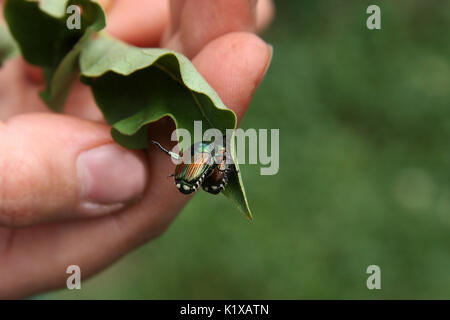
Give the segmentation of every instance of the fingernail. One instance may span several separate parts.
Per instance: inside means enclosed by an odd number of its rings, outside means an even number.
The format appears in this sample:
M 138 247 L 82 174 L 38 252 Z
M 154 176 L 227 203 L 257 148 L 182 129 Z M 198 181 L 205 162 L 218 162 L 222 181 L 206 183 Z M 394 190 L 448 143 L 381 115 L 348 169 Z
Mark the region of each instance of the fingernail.
M 144 163 L 137 155 L 115 144 L 108 144 L 84 152 L 79 155 L 77 161 L 77 170 L 80 192 L 80 205 L 82 210 L 88 213 L 95 214 L 102 214 L 111 213 L 120 210 L 127 204 L 140 197 L 144 190 L 146 182 L 146 172 Z
M 271 64 L 272 59 L 273 55 L 273 46 L 269 44 L 267 45 L 268 49 L 268 56 L 266 64 L 264 69 L 262 75 L 261 79 L 263 79 L 268 71 Z

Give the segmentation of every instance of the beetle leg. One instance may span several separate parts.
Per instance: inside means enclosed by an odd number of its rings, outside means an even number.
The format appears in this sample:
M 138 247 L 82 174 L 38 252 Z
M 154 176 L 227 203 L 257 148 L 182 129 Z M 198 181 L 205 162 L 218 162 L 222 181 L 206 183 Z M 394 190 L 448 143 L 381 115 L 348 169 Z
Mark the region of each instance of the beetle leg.
M 213 172 L 213 170 L 209 170 L 211 171 L 209 172 L 205 175 L 205 178 L 208 178 L 212 176 Z
M 241 171 L 237 168 L 236 169 L 236 165 L 234 163 L 230 166 L 229 170 L 230 168 L 230 171 L 233 171 L 234 168 L 234 170 L 237 174 Z
M 171 157 L 176 160 L 180 160 L 182 158 L 177 154 L 168 150 L 161 146 L 161 144 L 156 141 L 152 140 L 152 142 L 156 145 L 164 152 Z

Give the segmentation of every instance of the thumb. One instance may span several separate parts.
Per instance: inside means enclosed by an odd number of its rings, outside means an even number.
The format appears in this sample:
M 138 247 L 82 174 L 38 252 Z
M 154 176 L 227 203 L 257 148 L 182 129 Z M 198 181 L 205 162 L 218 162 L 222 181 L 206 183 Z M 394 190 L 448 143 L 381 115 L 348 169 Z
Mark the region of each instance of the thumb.
M 118 211 L 140 196 L 145 187 L 147 176 L 147 168 L 142 154 L 127 150 L 112 142 L 109 127 L 67 116 L 44 113 L 15 116 L 5 123 L 0 123 L 0 225 L 11 227 L 27 226 L 38 222 L 81 217 L 95 217 Z

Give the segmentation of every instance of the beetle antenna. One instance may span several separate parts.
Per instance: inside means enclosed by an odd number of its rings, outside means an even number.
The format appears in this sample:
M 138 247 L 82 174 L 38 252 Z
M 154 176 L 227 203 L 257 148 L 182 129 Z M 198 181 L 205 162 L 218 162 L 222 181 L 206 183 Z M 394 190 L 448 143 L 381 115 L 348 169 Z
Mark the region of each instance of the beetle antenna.
M 181 157 L 175 153 L 168 150 L 163 147 L 162 146 L 159 142 L 152 140 L 152 142 L 156 145 L 165 153 L 171 157 L 176 160 L 180 160 Z

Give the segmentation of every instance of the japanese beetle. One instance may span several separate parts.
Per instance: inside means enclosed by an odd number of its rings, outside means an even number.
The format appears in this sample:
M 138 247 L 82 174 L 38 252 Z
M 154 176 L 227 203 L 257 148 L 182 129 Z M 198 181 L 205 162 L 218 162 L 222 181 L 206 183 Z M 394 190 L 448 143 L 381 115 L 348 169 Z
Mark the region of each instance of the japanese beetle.
M 207 192 L 214 194 L 218 194 L 225 189 L 228 182 L 229 176 L 235 167 L 229 154 L 224 146 L 209 142 L 202 141 L 194 144 L 190 148 L 190 163 L 186 163 L 182 162 L 177 165 L 175 169 L 175 173 L 170 176 L 174 176 L 175 184 L 179 191 L 184 194 L 190 194 L 194 192 L 201 186 Z M 166 149 L 158 142 L 151 141 L 156 145 L 164 152 L 176 160 L 182 160 L 183 154 L 177 154 Z

